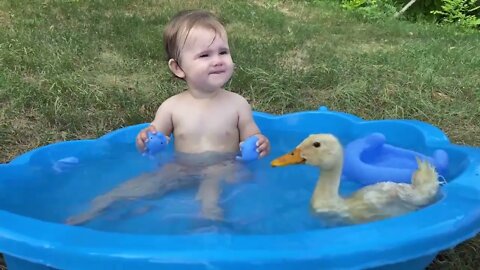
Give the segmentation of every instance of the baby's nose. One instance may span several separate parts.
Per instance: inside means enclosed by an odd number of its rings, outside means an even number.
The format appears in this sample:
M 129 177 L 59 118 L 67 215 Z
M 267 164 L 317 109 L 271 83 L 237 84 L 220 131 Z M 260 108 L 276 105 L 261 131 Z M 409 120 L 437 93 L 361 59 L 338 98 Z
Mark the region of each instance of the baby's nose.
M 222 55 L 219 55 L 215 56 L 214 60 L 214 64 L 215 66 L 219 66 L 223 65 L 224 62 L 221 56 Z

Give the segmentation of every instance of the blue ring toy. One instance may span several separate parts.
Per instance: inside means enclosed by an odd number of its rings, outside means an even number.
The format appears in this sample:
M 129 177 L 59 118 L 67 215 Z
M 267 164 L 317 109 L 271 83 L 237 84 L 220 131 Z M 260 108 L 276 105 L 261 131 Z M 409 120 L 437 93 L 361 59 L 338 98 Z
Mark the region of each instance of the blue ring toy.
M 434 151 L 432 157 L 420 153 L 415 151 L 393 146 L 386 143 L 386 137 L 381 133 L 373 133 L 359 139 L 353 141 L 346 145 L 344 152 L 344 159 L 343 176 L 350 180 L 357 181 L 364 185 L 374 184 L 383 181 L 390 181 L 404 183 L 410 183 L 413 172 L 417 169 L 417 165 L 416 158 L 427 161 L 435 166 L 437 171 L 440 175 L 444 175 L 447 171 L 448 165 L 448 155 L 444 150 L 438 149 Z

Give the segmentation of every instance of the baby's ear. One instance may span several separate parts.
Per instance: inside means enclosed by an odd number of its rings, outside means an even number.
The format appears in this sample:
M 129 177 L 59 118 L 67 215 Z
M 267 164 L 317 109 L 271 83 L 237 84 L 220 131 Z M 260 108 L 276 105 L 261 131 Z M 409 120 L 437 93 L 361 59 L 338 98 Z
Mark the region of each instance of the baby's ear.
M 168 65 L 173 74 L 178 77 L 182 79 L 185 78 L 185 74 L 181 68 L 178 64 L 178 62 L 172 58 L 168 61 Z

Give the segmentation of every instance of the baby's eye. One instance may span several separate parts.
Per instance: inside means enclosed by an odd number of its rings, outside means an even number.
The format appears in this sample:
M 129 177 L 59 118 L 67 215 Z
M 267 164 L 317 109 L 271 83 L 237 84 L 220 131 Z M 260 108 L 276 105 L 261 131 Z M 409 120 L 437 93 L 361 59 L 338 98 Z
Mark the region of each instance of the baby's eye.
M 203 58 L 207 57 L 210 55 L 208 54 L 202 54 L 198 57 Z
M 225 55 L 229 53 L 228 51 L 221 51 L 220 53 L 221 55 Z

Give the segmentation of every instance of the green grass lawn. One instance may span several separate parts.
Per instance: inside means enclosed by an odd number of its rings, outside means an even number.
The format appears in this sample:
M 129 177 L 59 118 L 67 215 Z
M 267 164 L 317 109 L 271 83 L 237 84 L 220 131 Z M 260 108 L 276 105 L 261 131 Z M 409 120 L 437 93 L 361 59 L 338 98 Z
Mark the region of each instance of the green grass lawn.
M 256 110 L 279 114 L 296 111 L 317 109 L 319 105 L 326 105 L 331 109 L 352 113 L 366 119 L 405 118 L 423 120 L 439 127 L 457 144 L 480 145 L 480 85 L 480 32 L 464 33 L 452 27 L 441 27 L 429 24 L 387 20 L 371 22 L 339 9 L 337 2 L 260 0 L 252 1 L 193 1 L 131 1 L 125 0 L 105 1 L 55 0 L 30 1 L 24 0 L 1 0 L 0 6 L 0 162 L 6 162 L 26 151 L 56 141 L 97 137 L 124 126 L 151 121 L 156 109 L 165 98 L 184 89 L 184 85 L 171 77 L 165 64 L 161 37 L 164 25 L 175 12 L 183 8 L 204 8 L 216 12 L 226 23 L 236 68 L 236 72 L 228 88 L 245 96 Z M 432 265 L 431 269 L 480 269 L 480 239 L 473 239 L 449 251 L 442 253 Z

